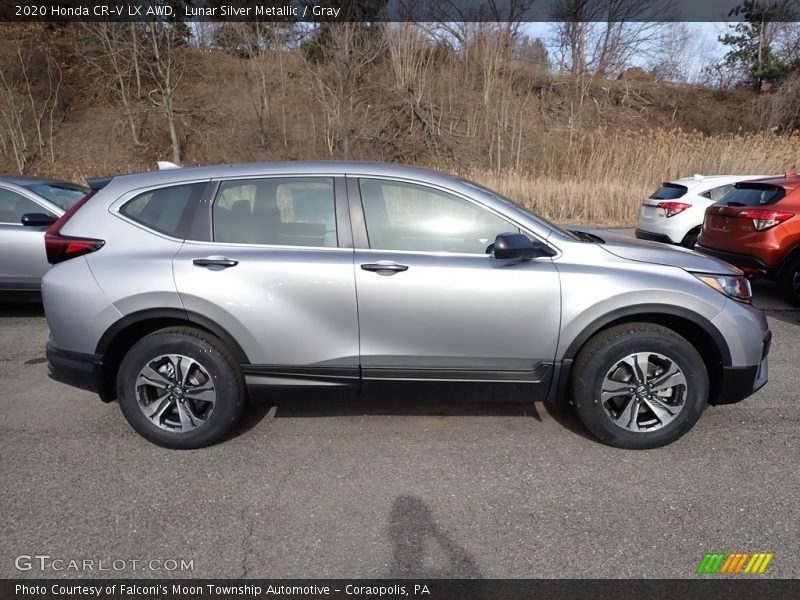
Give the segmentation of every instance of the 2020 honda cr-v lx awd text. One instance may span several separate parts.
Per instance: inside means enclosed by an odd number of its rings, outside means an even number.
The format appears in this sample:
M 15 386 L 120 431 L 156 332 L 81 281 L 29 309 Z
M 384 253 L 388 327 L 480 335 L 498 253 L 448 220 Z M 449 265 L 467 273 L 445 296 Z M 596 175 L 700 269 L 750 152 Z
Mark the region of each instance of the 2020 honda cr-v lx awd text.
M 366 163 L 271 163 L 183 169 L 89 180 L 94 191 L 48 230 L 45 244 L 52 267 L 43 280 L 43 298 L 51 336 L 47 346 L 48 370 L 53 379 L 97 392 L 104 401 L 118 399 L 126 419 L 147 440 L 172 448 L 198 448 L 223 439 L 242 413 L 246 399 L 281 386 L 337 386 L 357 391 L 372 381 L 521 383 L 522 400 L 573 404 L 584 425 L 606 443 L 627 448 L 650 448 L 672 443 L 692 427 L 708 404 L 739 402 L 766 383 L 770 334 L 764 314 L 752 306 L 750 286 L 739 270 L 717 259 L 613 233 L 563 230 L 497 194 L 465 180 L 422 169 Z

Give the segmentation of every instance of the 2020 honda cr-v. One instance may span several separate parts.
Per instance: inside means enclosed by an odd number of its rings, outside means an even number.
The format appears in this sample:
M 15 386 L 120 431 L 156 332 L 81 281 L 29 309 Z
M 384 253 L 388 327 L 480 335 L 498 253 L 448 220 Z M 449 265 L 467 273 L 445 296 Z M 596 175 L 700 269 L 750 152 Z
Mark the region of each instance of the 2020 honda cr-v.
M 739 402 L 766 383 L 770 334 L 763 312 L 752 307 L 750 287 L 740 270 L 711 257 L 610 233 L 562 230 L 495 193 L 467 181 L 428 170 L 366 163 L 272 163 L 173 170 L 89 180 L 94 193 L 50 228 L 45 240 L 52 268 L 43 280 L 43 299 L 52 336 L 46 348 L 52 378 L 97 392 L 105 402 L 118 398 L 125 417 L 146 439 L 171 448 L 198 448 L 222 439 L 241 415 L 246 399 L 275 386 L 339 386 L 356 390 L 374 380 L 518 383 L 525 390 L 524 401 L 572 402 L 585 425 L 604 442 L 626 448 L 660 447 L 677 439 L 692 427 L 708 404 Z

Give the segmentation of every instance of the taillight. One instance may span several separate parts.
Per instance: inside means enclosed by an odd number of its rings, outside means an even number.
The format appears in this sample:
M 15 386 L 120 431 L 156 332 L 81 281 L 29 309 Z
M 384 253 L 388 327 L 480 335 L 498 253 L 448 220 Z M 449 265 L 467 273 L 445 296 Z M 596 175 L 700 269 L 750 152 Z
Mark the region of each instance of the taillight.
M 778 211 L 767 209 L 745 209 L 738 213 L 739 218 L 751 219 L 754 227 L 756 231 L 763 231 L 781 223 L 792 217 L 793 213 Z
M 684 203 L 678 202 L 669 201 L 665 202 L 661 202 L 657 204 L 657 208 L 660 208 L 664 210 L 667 218 L 671 217 L 691 207 L 691 204 Z
M 88 193 L 71 207 L 54 223 L 48 228 L 45 234 L 45 247 L 48 262 L 53 265 L 97 250 L 105 244 L 104 240 L 61 235 L 60 231 L 64 224 L 95 194 L 94 190 Z

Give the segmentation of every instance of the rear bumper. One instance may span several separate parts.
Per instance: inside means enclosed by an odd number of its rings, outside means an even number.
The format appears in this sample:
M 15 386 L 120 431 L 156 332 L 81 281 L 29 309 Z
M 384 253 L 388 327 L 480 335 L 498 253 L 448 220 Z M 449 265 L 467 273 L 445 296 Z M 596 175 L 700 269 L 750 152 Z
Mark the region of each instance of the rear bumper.
M 635 237 L 639 239 L 664 243 L 673 244 L 673 242 L 667 235 L 663 234 L 650 232 L 639 228 L 635 229 Z
M 778 274 L 778 270 L 768 266 L 759 258 L 749 255 L 721 251 L 708 248 L 698 243 L 694 250 L 722 260 L 740 268 L 748 274 L 755 274 L 768 279 L 777 279 Z
M 85 354 L 61 350 L 56 347 L 49 341 L 46 346 L 46 352 L 48 376 L 55 381 L 85 390 L 97 393 L 99 377 L 102 369 L 102 357 L 98 355 Z
M 761 362 L 757 366 L 747 367 L 723 367 L 722 377 L 719 392 L 712 404 L 717 405 L 738 403 L 753 394 L 766 384 L 768 379 L 768 356 L 771 344 L 772 334 L 768 331 L 763 341 Z

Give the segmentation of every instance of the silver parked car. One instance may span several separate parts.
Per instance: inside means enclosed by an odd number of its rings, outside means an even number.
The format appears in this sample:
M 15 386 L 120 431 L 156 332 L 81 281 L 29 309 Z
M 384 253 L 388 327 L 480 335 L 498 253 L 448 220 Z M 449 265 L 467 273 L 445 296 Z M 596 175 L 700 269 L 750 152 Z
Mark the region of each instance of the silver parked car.
M 63 181 L 29 176 L 11 175 L 0 175 L 0 294 L 16 299 L 22 294 L 38 297 L 41 286 L 41 278 L 50 267 L 46 258 L 43 238 L 45 229 L 89 191 L 81 186 Z
M 197 448 L 222 440 L 241 415 L 246 399 L 277 386 L 340 386 L 356 390 L 369 380 L 524 383 L 524 401 L 572 402 L 584 424 L 604 442 L 626 448 L 653 448 L 675 441 L 692 427 L 708 404 L 738 403 L 765 384 L 771 335 L 762 311 L 752 307 L 750 286 L 737 268 L 698 253 L 602 232 L 564 230 L 491 191 L 465 180 L 422 169 L 362 163 L 272 163 L 182 169 L 90 180 L 94 195 L 47 233 L 46 248 L 53 267 L 43 279 L 43 298 L 51 335 L 47 350 L 51 378 L 96 392 L 107 402 L 117 398 L 129 423 L 148 440 L 171 448 Z

